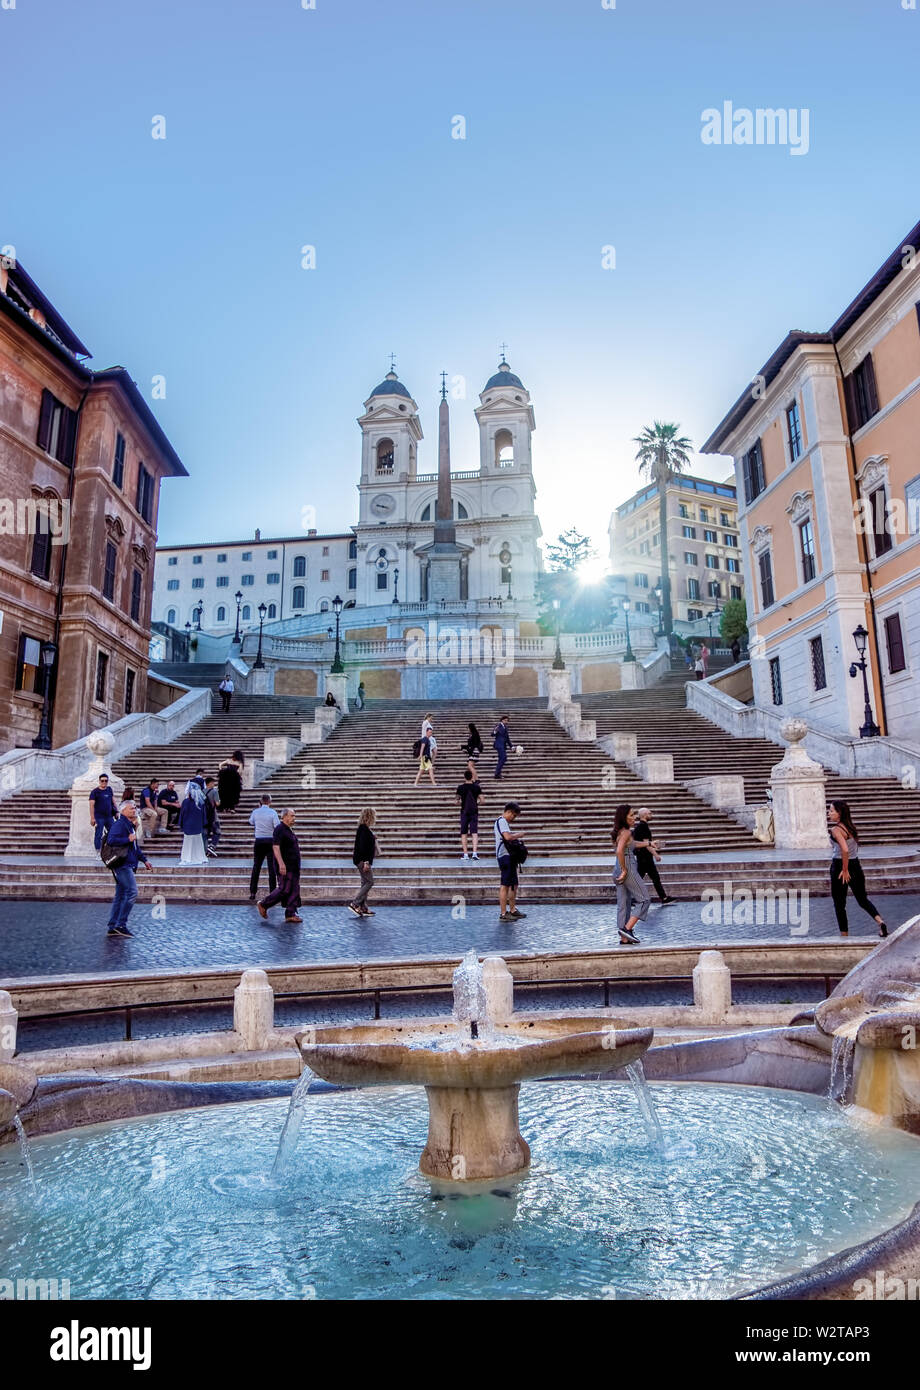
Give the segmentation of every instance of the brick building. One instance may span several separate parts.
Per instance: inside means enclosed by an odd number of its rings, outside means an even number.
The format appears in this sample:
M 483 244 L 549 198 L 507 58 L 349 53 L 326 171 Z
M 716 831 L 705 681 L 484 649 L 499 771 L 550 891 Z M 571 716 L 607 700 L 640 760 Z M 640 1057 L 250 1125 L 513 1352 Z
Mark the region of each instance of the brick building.
M 50 743 L 60 746 L 145 707 L 159 482 L 165 476 L 185 476 L 186 470 L 124 367 L 95 371 L 86 366 L 87 349 L 18 261 L 0 260 L 0 748 L 29 747 L 40 731 L 45 675 L 41 657 L 53 658 L 48 677 Z

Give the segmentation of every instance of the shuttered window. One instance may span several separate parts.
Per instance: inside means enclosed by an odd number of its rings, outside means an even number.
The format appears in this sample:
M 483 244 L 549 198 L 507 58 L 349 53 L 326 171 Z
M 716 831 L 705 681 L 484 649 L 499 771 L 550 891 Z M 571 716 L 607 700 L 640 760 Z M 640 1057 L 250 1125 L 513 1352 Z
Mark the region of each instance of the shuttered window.
M 845 393 L 851 432 L 855 432 L 878 412 L 879 406 L 873 360 L 870 352 L 863 360 L 844 380 Z
M 104 596 L 108 601 L 114 601 L 117 554 L 115 546 L 109 541 L 106 545 L 102 591 Z
M 114 485 L 120 489 L 123 488 L 125 456 L 125 437 L 117 431 L 112 476 Z
M 761 444 L 759 438 L 749 452 L 743 456 L 742 463 L 743 482 L 746 500 L 749 505 L 766 487 Z
M 896 673 L 906 670 L 906 663 L 900 614 L 894 614 L 885 618 L 884 622 L 887 648 L 889 673 Z
M 892 547 L 892 538 L 889 529 L 887 495 L 884 485 L 875 489 L 869 496 L 872 520 L 874 551 L 876 558 L 888 552 Z
M 69 467 L 73 462 L 76 431 L 77 413 L 66 406 L 48 390 L 43 390 L 37 439 L 38 447 Z
M 132 573 L 132 585 L 130 615 L 132 620 L 136 622 L 140 621 L 142 597 L 142 575 L 141 571 L 135 568 Z
M 774 594 L 771 555 L 769 551 L 765 551 L 759 557 L 759 568 L 761 591 L 762 608 L 766 609 L 774 603 Z

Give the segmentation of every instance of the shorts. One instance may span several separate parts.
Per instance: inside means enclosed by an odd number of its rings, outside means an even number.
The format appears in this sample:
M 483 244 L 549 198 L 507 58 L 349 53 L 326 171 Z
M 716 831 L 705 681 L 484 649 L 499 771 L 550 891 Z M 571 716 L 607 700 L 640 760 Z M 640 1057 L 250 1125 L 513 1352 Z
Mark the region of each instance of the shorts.
M 474 812 L 462 811 L 460 819 L 460 834 L 466 833 L 478 834 L 478 810 Z
M 498 860 L 501 878 L 501 885 L 505 887 L 514 888 L 518 886 L 517 864 L 512 861 L 510 855 L 503 855 Z

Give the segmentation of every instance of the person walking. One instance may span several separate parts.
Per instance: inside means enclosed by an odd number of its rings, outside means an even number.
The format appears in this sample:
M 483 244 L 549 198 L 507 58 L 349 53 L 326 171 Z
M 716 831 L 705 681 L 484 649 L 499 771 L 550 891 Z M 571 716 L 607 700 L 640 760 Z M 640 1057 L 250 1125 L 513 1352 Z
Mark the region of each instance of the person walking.
M 708 665 L 711 653 L 705 641 L 704 641 L 701 648 L 700 657 L 702 665 L 704 679 L 708 677 Z
M 109 784 L 108 774 L 100 774 L 97 786 L 89 793 L 90 813 L 90 822 L 94 830 L 94 846 L 97 853 L 101 850 L 104 836 L 109 832 L 115 820 L 114 794 Z
M 376 839 L 373 833 L 376 817 L 375 809 L 367 807 L 363 810 L 356 832 L 353 853 L 353 862 L 360 872 L 361 885 L 355 898 L 346 905 L 358 918 L 375 915 L 367 906 L 366 900 L 374 882 L 372 868 L 376 850 Z
M 360 711 L 364 709 L 366 700 L 364 684 L 362 680 L 358 685 L 356 693 L 355 702 L 357 709 Z
M 650 898 L 638 870 L 632 832 L 637 820 L 636 812 L 627 804 L 621 804 L 616 808 L 612 839 L 615 849 L 619 873 L 613 878 L 617 888 L 617 914 L 620 945 L 639 944 L 634 929 L 638 922 L 645 920 L 649 906 Z
M 222 704 L 222 712 L 229 712 L 231 701 L 235 688 L 232 678 L 228 673 L 221 682 L 218 688 L 221 696 Z
M 179 864 L 188 865 L 200 865 L 207 862 L 205 833 L 206 829 L 205 792 L 195 778 L 186 785 L 185 796 L 179 808 L 178 825 L 183 834 L 183 840 Z
M 828 807 L 829 832 L 833 847 L 830 874 L 831 893 L 838 927 L 841 935 L 848 935 L 848 921 L 846 909 L 847 891 L 851 890 L 858 905 L 876 921 L 881 938 L 888 937 L 888 927 L 867 895 L 864 874 L 859 858 L 858 838 L 848 803 L 844 800 L 832 800 Z
M 500 780 L 502 776 L 502 770 L 505 764 L 512 741 L 508 726 L 510 717 L 506 714 L 502 716 L 499 722 L 493 730 L 493 745 L 497 754 L 497 762 L 494 777 Z
M 469 735 L 465 743 L 460 745 L 461 752 L 466 752 L 468 763 L 475 764 L 483 750 L 483 742 L 475 723 L 468 723 Z
M 205 846 L 206 854 L 212 857 L 217 857 L 217 849 L 221 836 L 221 825 L 218 809 L 219 795 L 216 780 L 212 777 L 206 778 L 205 795 Z
M 430 735 L 424 735 L 419 741 L 420 746 L 419 753 L 419 766 L 414 786 L 418 786 L 423 773 L 427 772 L 432 786 L 436 786 L 433 766 L 431 740 Z
M 671 905 L 676 901 L 664 889 L 656 865 L 660 860 L 657 842 L 653 840 L 649 823 L 652 813 L 648 807 L 642 807 L 637 812 L 637 819 L 632 831 L 638 871 L 641 878 L 649 877 L 654 886 L 661 905 Z
M 479 862 L 478 847 L 478 804 L 482 791 L 481 784 L 469 767 L 464 771 L 464 779 L 457 788 L 456 794 L 460 809 L 460 836 L 462 851 L 462 862 L 469 862 L 468 845 L 467 836 L 471 836 L 472 846 L 472 860 Z
M 421 726 L 420 737 L 423 739 L 427 738 L 430 734 L 433 727 L 430 713 L 423 716 Z
M 521 813 L 517 802 L 507 802 L 502 815 L 494 821 L 495 851 L 500 873 L 500 923 L 509 923 L 526 918 L 527 914 L 516 908 L 516 897 L 519 884 L 517 860 L 513 856 L 510 846 L 522 839 L 512 831 L 511 827 Z
M 148 871 L 152 871 L 152 866 L 136 840 L 137 811 L 134 801 L 126 801 L 121 804 L 119 816 L 108 832 L 106 839 L 106 851 L 113 850 L 118 852 L 118 858 L 108 865 L 115 880 L 115 891 L 110 909 L 107 935 L 121 937 L 130 937 L 134 935 L 127 926 L 127 922 L 138 895 L 136 876 L 137 865 L 142 862 Z
M 736 634 L 731 643 L 731 649 L 733 664 L 738 664 L 741 659 L 741 645 L 738 637 Z
M 263 862 L 267 864 L 270 893 L 275 891 L 277 884 L 273 837 L 274 831 L 280 822 L 278 815 L 271 807 L 271 794 L 262 793 L 259 805 L 252 812 L 248 820 L 254 831 L 253 856 L 253 865 L 250 880 L 250 901 L 255 902 Z
M 273 850 L 278 872 L 277 887 L 257 904 L 257 909 L 263 920 L 267 920 L 268 909 L 280 903 L 284 906 L 286 923 L 300 924 L 303 920 L 296 912 L 301 903 L 300 892 L 300 880 L 301 860 L 299 843 L 293 829 L 296 817 L 294 809 L 289 807 L 284 810 L 279 823 L 273 833 Z
M 151 778 L 149 784 L 142 789 L 140 796 L 140 816 L 144 831 L 145 838 L 152 838 L 161 831 L 165 832 L 168 822 L 168 811 L 158 806 L 159 786 L 158 778 Z
M 238 805 L 242 794 L 242 773 L 245 763 L 243 751 L 237 748 L 230 757 L 218 764 L 218 773 L 219 809 L 228 813 L 234 811 Z
M 164 788 L 159 794 L 157 800 L 158 808 L 166 808 L 167 816 L 166 829 L 170 830 L 174 828 L 177 822 L 179 802 L 179 796 L 175 789 L 175 781 L 169 780 Z

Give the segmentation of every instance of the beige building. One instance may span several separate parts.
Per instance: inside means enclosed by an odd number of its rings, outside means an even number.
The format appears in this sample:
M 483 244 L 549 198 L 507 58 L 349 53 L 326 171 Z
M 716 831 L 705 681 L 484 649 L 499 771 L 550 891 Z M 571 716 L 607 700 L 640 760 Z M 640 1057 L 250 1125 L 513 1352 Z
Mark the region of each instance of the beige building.
M 755 702 L 762 707 L 805 716 L 818 725 L 855 736 L 866 724 L 862 673 L 850 679 L 850 664 L 859 659 L 856 629 L 866 629 L 873 721 L 885 734 L 920 739 L 920 454 L 920 279 L 920 223 L 896 248 L 826 333 L 790 332 L 704 445 L 704 452 L 732 454 L 741 501 L 741 534 L 748 585 Z
M 668 546 L 673 618 L 679 622 L 695 622 L 721 609 L 727 600 L 744 598 L 743 572 L 738 528 L 736 488 L 732 482 L 720 482 L 688 476 L 676 477 L 668 488 Z M 657 483 L 643 487 L 613 512 L 609 527 L 611 569 L 624 578 L 634 611 L 657 618 L 659 607 L 655 592 L 661 577 L 660 509 Z

